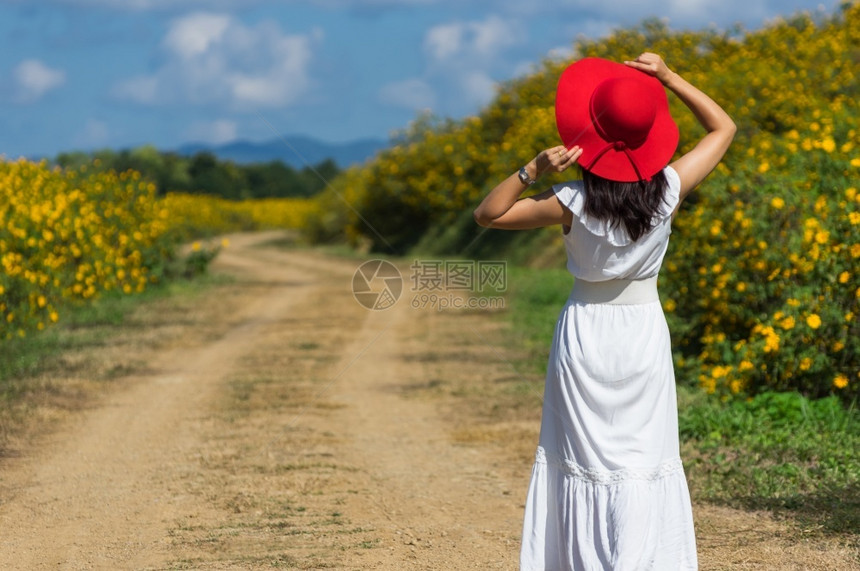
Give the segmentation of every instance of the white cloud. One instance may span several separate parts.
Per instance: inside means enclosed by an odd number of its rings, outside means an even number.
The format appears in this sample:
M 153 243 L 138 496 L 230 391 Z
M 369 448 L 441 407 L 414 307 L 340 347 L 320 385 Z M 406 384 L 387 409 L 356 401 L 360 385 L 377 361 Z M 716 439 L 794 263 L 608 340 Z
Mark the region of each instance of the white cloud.
M 434 62 L 447 63 L 456 60 L 473 62 L 477 60 L 492 60 L 498 55 L 499 51 L 516 44 L 520 37 L 512 22 L 508 22 L 493 14 L 483 21 L 457 22 L 439 25 L 432 28 L 425 34 L 424 49 Z
M 219 144 L 234 141 L 237 137 L 237 122 L 224 119 L 220 119 L 209 122 L 201 122 L 193 124 L 185 133 L 187 139 L 202 142 L 213 144 Z
M 75 6 L 85 8 L 106 8 L 115 10 L 136 12 L 166 10 L 173 11 L 199 8 L 210 9 L 227 9 L 243 7 L 262 3 L 262 0 L 52 0 L 51 3 Z
M 482 104 L 488 103 L 493 99 L 496 94 L 497 83 L 488 75 L 477 71 L 464 76 L 461 82 L 462 87 L 466 95 L 470 100 L 478 102 Z
M 495 97 L 497 84 L 493 78 L 494 74 L 507 76 L 510 67 L 511 49 L 526 41 L 527 37 L 513 20 L 506 20 L 496 15 L 490 15 L 482 20 L 449 22 L 432 27 L 426 31 L 422 45 L 425 58 L 425 66 L 420 77 L 391 83 L 380 90 L 379 97 L 381 101 L 417 110 L 430 108 L 445 114 L 456 114 L 488 103 Z
M 424 43 L 424 49 L 435 60 L 439 61 L 449 59 L 461 51 L 464 32 L 464 26 L 458 23 L 441 25 L 432 28 L 426 33 Z
M 158 97 L 159 81 L 157 77 L 139 76 L 126 80 L 114 87 L 113 94 L 122 99 L 126 99 L 140 103 L 147 104 L 152 104 L 157 103 Z
M 52 69 L 37 59 L 27 59 L 18 64 L 13 71 L 13 77 L 18 102 L 28 103 L 36 101 L 46 93 L 64 84 L 66 79 L 66 73 L 58 69 Z
M 225 14 L 195 13 L 175 20 L 163 41 L 163 45 L 167 50 L 176 54 L 185 59 L 190 59 L 204 54 L 222 39 L 231 21 L 231 17 Z
M 412 78 L 387 84 L 381 88 L 379 95 L 382 102 L 417 111 L 419 110 L 432 109 L 435 105 L 436 101 L 436 97 L 432 87 L 425 80 L 418 78 Z
M 257 107 L 284 107 L 294 103 L 307 93 L 311 87 L 310 68 L 313 57 L 312 48 L 322 40 L 322 32 L 316 29 L 306 34 L 286 35 L 274 21 L 265 21 L 253 26 L 247 26 L 231 15 L 199 12 L 173 19 L 160 45 L 165 61 L 154 73 L 130 78 L 116 85 L 113 90 L 114 96 L 146 104 L 170 103 L 225 104 L 238 108 Z
M 187 10 L 196 8 L 223 9 L 245 8 L 260 4 L 271 3 L 271 0 L 50 0 L 46 3 L 61 4 L 84 7 L 99 7 L 125 11 Z M 443 4 L 448 0 L 292 0 L 283 3 L 310 5 L 330 9 L 382 10 L 424 5 Z M 0 4 L 14 2 L 23 3 L 27 0 L 0 0 Z

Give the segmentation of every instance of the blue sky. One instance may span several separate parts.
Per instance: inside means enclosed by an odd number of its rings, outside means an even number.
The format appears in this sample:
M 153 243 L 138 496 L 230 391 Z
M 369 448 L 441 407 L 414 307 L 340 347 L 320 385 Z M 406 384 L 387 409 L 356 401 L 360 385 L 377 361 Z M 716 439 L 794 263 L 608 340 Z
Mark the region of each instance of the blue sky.
M 737 23 L 754 30 L 773 18 L 803 10 L 832 12 L 837 3 L 796 0 L 616 0 L 612 2 L 489 0 L 0 0 L 0 155 L 52 156 L 61 151 L 132 147 L 150 143 L 167 150 L 192 141 L 219 143 L 237 139 L 266 140 L 282 135 L 304 134 L 335 143 L 366 137 L 385 138 L 427 109 L 439 116 L 459 118 L 472 114 L 493 98 L 495 84 L 527 72 L 532 64 L 551 54 L 565 56 L 578 36 L 598 37 L 648 17 L 664 18 L 673 29 L 725 28 Z

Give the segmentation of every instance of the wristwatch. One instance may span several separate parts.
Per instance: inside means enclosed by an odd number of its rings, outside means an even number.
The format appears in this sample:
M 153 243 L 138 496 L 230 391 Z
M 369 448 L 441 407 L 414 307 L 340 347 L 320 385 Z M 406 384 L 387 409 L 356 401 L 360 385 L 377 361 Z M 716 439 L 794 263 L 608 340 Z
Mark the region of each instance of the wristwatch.
M 518 176 L 520 181 L 527 186 L 529 186 L 535 183 L 537 179 L 532 179 L 526 170 L 525 165 L 519 169 Z

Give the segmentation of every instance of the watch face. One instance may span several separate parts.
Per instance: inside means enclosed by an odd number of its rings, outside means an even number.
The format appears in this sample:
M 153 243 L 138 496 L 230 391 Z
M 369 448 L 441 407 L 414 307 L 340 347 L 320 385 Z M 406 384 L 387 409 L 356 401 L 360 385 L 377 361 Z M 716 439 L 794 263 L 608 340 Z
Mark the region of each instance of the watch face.
M 520 181 L 524 183 L 525 184 L 531 184 L 532 181 L 524 167 L 519 170 L 518 174 Z

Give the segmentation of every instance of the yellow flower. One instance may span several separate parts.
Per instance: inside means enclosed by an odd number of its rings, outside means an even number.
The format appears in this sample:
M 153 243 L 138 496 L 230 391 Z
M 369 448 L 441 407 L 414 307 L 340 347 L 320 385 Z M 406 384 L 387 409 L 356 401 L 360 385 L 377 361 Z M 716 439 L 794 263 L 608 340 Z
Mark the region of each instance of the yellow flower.
M 835 341 L 832 345 L 832 349 L 834 352 L 838 352 L 844 349 L 844 343 L 840 341 Z
M 827 206 L 827 201 L 826 197 L 822 195 L 817 198 L 814 206 L 814 210 L 820 214 L 824 213 Z
M 800 370 L 802 371 L 806 371 L 810 369 L 812 364 L 812 359 L 808 357 L 804 357 L 801 361 L 799 365 Z
M 701 387 L 709 394 L 713 394 L 716 390 L 716 381 L 712 378 L 705 375 L 700 375 L 699 379 Z
M 855 158 L 850 161 L 851 166 L 858 167 L 860 167 L 860 157 L 856 158 Z
M 670 299 L 663 304 L 664 308 L 664 310 L 671 313 L 672 312 L 676 309 L 676 303 L 674 300 Z
M 845 388 L 848 384 L 848 380 L 846 376 L 842 374 L 838 374 L 833 380 L 833 387 L 837 389 L 841 389 Z
M 201 245 L 199 241 L 195 241 L 192 245 L 192 250 L 195 252 L 197 252 L 201 250 Z
M 822 322 L 820 316 L 816 314 L 810 314 L 806 319 L 806 323 L 810 328 L 815 329 L 819 328 Z
M 856 212 L 850 212 L 849 215 L 849 220 L 852 225 L 855 225 L 860 224 L 860 213 Z
M 754 364 L 750 361 L 745 359 L 741 361 L 738 367 L 738 370 L 742 372 L 748 370 L 750 370 L 754 368 Z
M 780 345 L 780 337 L 770 325 L 766 327 L 761 327 L 760 332 L 765 338 L 765 343 L 764 352 L 769 353 L 777 351 Z
M 793 316 L 789 316 L 780 321 L 780 325 L 783 329 L 787 330 L 791 330 L 795 325 L 795 319 Z
M 838 281 L 843 284 L 847 282 L 850 278 L 850 274 L 848 271 L 844 271 L 839 274 Z
M 785 205 L 785 203 L 783 199 L 779 197 L 775 197 L 770 201 L 771 206 L 777 209 L 782 209 Z
M 712 376 L 715 380 L 726 376 L 730 369 L 729 367 L 721 366 L 715 366 L 712 370 Z
M 758 168 L 758 172 L 763 174 L 767 172 L 770 168 L 769 162 L 765 161 L 763 161 L 759 166 Z

